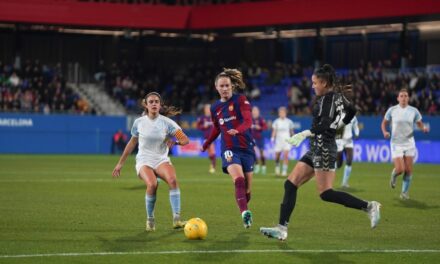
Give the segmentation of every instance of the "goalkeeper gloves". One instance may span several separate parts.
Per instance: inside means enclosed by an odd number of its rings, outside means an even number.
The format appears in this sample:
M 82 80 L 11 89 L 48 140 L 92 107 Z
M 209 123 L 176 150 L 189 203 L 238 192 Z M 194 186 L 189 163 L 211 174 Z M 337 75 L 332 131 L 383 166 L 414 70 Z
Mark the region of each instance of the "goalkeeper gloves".
M 310 130 L 305 130 L 301 132 L 296 134 L 291 137 L 287 139 L 286 138 L 286 142 L 297 147 L 308 137 L 313 135 L 312 134 Z

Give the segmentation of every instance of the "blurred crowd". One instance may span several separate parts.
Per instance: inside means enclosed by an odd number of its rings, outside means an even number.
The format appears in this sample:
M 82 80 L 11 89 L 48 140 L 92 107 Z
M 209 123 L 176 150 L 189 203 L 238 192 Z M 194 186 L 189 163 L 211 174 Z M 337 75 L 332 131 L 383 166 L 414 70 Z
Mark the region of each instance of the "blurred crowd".
M 101 61 L 94 78 L 105 86 L 107 93 L 120 102 L 131 113 L 138 114 L 142 112 L 141 101 L 145 94 L 151 91 L 159 91 L 167 103 L 180 107 L 184 113 L 199 114 L 204 104 L 214 102 L 218 97 L 213 81 L 216 75 L 222 70 L 222 66 L 213 62 L 178 65 L 131 64 L 125 61 L 107 66 Z M 388 62 L 362 63 L 356 69 L 336 69 L 340 83 L 353 85 L 354 100 L 361 115 L 383 115 L 388 107 L 397 104 L 396 94 L 402 87 L 410 90 L 410 104 L 416 107 L 424 114 L 434 115 L 439 113 L 440 101 L 440 70 L 428 70 L 424 68 L 404 69 L 394 69 Z M 0 109 L 5 112 L 65 113 L 94 114 L 93 107 L 66 85 L 60 63 L 51 67 L 41 64 L 38 60 L 7 65 L 0 62 Z M 313 72 L 313 67 L 304 67 L 297 64 L 276 63 L 271 67 L 264 67 L 257 65 L 248 65 L 243 63 L 239 67 L 243 72 L 247 86 L 246 94 L 253 104 L 262 107 L 268 103 L 269 96 L 280 95 L 272 98 L 284 98 L 290 114 L 297 115 L 309 115 L 313 94 L 310 78 Z M 275 100 L 269 108 L 263 109 L 263 114 L 275 114 L 280 103 Z
M 12 65 L 4 64 L 0 60 L 0 108 L 2 112 L 41 113 L 47 114 L 54 113 L 73 113 L 84 114 L 93 113 L 87 101 L 76 94 L 68 87 L 66 87 L 66 83 L 63 77 L 61 66 L 58 62 L 53 68 L 46 65 L 42 65 L 38 60 L 33 61 L 27 60 L 22 64 L 19 59 Z
M 167 102 L 179 107 L 186 113 L 196 114 L 200 112 L 204 104 L 212 102 L 218 98 L 213 82 L 216 75 L 223 68 L 213 63 L 201 64 L 189 64 L 181 67 L 174 65 L 167 67 L 158 67 L 154 65 L 132 65 L 124 62 L 119 65 L 114 62 L 107 71 L 102 63 L 101 71 L 94 76 L 100 81 L 104 82 L 108 93 L 121 102 L 129 112 L 140 113 L 140 101 L 148 91 L 159 91 Z M 354 99 L 359 111 L 363 115 L 383 115 L 387 108 L 398 103 L 396 97 L 398 89 L 405 88 L 410 91 L 410 104 L 416 107 L 423 113 L 433 115 L 438 114 L 440 102 L 440 72 L 427 72 L 425 68 L 403 70 L 392 68 L 387 62 L 361 63 L 357 69 L 337 69 L 337 75 L 340 83 L 353 85 Z M 248 88 L 246 93 L 255 105 L 263 104 L 265 95 L 278 93 L 287 98 L 289 114 L 300 115 L 309 115 L 313 92 L 310 78 L 313 72 L 313 67 L 303 67 L 297 64 L 276 63 L 273 67 L 263 67 L 256 65 L 248 65 L 242 64 L 239 68 L 243 71 Z M 276 108 L 272 108 L 268 114 L 276 114 Z

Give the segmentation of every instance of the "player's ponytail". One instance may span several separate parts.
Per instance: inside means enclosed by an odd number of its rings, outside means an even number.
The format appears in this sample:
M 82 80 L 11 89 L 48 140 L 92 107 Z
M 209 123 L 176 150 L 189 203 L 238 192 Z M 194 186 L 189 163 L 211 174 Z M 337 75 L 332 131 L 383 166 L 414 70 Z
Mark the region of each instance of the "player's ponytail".
M 236 69 L 233 69 L 225 68 L 222 70 L 224 71 L 217 75 L 217 76 L 215 80 L 215 84 L 216 84 L 218 79 L 222 77 L 226 77 L 230 79 L 231 80 L 232 88 L 235 89 L 233 90 L 238 89 L 242 91 L 246 88 L 246 85 L 243 80 L 243 76 L 242 72 Z
M 155 92 L 151 92 L 147 94 L 142 101 L 142 106 L 144 107 L 144 111 L 142 115 L 148 114 L 147 104 L 147 100 L 150 96 L 154 95 L 158 97 L 161 105 L 160 114 L 161 114 L 168 117 L 177 116 L 175 115 L 181 114 L 182 110 L 174 106 L 171 106 L 165 105 L 159 93 Z

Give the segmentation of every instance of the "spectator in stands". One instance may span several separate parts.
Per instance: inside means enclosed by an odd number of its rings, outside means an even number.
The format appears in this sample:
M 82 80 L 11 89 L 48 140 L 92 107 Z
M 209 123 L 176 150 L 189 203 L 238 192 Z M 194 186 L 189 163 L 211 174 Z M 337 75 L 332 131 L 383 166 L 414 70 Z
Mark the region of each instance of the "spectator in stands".
M 112 148 L 111 153 L 114 154 L 118 154 L 122 153 L 126 145 L 127 141 L 127 136 L 125 133 L 124 134 L 120 128 L 113 136 L 112 139 Z

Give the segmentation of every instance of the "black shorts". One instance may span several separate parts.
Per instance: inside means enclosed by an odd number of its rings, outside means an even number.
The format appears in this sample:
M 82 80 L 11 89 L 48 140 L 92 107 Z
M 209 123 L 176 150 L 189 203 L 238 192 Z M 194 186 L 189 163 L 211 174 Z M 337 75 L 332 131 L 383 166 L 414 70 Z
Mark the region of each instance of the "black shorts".
M 336 171 L 337 147 L 335 141 L 324 141 L 317 139 L 313 144 L 315 145 L 310 147 L 312 148 L 299 160 L 310 166 L 316 170 L 329 171 Z

